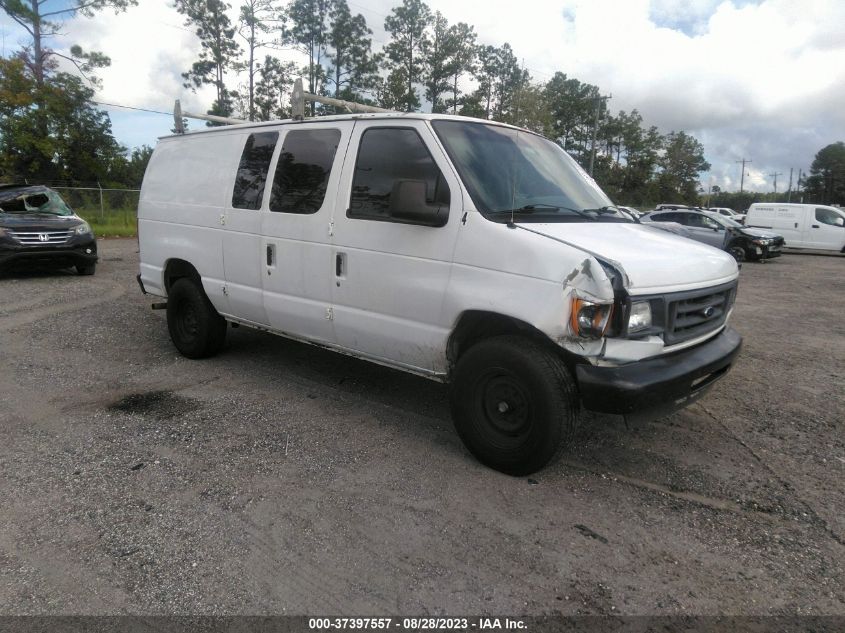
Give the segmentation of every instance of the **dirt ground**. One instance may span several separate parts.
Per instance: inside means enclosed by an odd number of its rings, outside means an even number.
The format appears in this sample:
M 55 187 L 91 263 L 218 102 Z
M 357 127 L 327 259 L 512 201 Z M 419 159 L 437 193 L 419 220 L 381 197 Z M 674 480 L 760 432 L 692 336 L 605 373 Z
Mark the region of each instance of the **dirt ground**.
M 138 262 L 135 240 L 102 241 L 101 264 L 94 278 L 61 273 L 5 275 L 0 285 L 0 614 L 558 614 L 845 614 L 845 258 L 789 254 L 768 263 L 744 265 L 733 323 L 746 339 L 737 367 L 698 404 L 669 418 L 628 429 L 620 417 L 588 416 L 577 443 L 561 462 L 529 478 L 511 478 L 482 467 L 462 448 L 449 419 L 446 386 L 244 328 L 233 330 L 222 356 L 195 362 L 179 356 L 169 341 L 163 312 L 153 312 L 134 281 Z

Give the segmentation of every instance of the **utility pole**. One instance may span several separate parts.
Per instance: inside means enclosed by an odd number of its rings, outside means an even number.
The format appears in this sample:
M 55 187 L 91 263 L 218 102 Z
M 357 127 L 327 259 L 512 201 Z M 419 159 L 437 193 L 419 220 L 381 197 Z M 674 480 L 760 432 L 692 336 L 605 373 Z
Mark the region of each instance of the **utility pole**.
M 796 188 L 796 195 L 800 194 L 799 202 L 803 204 L 803 194 L 801 189 L 802 185 L 803 176 L 802 169 L 799 168 L 797 181 Z
M 793 179 L 793 169 L 791 166 L 790 171 L 789 183 L 788 192 L 788 196 L 787 203 L 791 202 L 792 185 Z
M 745 168 L 746 163 L 750 163 L 753 161 L 750 159 L 741 158 L 743 159 L 734 162 L 743 164 L 742 165 L 741 178 L 741 182 L 740 193 L 743 193 L 744 188 L 744 184 Z
M 769 173 L 768 175 L 773 177 L 774 192 L 776 195 L 777 191 L 777 177 L 783 174 L 779 172 Z
M 592 140 L 591 153 L 589 167 L 589 175 L 592 176 L 594 171 L 595 151 L 597 136 L 598 123 L 601 106 L 603 100 L 608 100 L 612 98 L 612 94 L 608 96 L 600 96 L 594 97 L 596 104 Z

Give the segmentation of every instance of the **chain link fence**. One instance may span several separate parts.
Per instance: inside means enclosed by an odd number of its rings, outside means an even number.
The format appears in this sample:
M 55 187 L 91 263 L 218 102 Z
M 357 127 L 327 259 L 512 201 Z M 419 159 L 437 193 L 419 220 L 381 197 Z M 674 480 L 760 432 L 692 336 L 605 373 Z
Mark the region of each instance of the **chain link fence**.
M 86 183 L 48 182 L 43 181 L 30 183 L 20 178 L 26 184 L 42 184 L 58 192 L 69 206 L 81 217 L 91 224 L 98 236 L 135 236 L 137 229 L 137 212 L 140 194 L 140 189 L 102 187 L 99 183 Z

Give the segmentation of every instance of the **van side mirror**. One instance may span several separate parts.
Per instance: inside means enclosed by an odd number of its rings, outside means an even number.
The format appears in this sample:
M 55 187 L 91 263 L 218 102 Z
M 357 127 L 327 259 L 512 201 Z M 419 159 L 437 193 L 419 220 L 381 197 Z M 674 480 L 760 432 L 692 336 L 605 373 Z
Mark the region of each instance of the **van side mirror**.
M 395 218 L 417 224 L 438 227 L 445 225 L 448 218 L 448 209 L 444 209 L 438 204 L 429 204 L 426 199 L 426 182 L 419 180 L 398 180 L 394 182 L 390 198 L 390 215 Z
M 845 226 L 845 219 L 841 218 L 836 218 L 834 221 L 835 225 L 841 227 Z

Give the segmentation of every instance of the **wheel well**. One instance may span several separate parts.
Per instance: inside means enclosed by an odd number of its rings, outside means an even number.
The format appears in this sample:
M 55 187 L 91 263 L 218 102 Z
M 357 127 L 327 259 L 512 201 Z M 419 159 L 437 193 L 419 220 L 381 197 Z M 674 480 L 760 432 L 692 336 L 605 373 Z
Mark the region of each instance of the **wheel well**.
M 201 278 L 199 274 L 192 264 L 184 260 L 176 259 L 170 259 L 165 267 L 164 278 L 165 290 L 169 293 L 171 287 L 178 279 L 186 277 L 194 281 L 201 287 Z
M 568 368 L 572 369 L 579 361 L 573 355 L 554 343 L 545 333 L 528 323 L 516 318 L 490 312 L 470 310 L 461 315 L 449 338 L 447 346 L 447 357 L 451 370 L 455 365 L 461 356 L 474 345 L 483 340 L 502 335 L 520 335 L 536 341 L 552 350 L 563 359 Z

